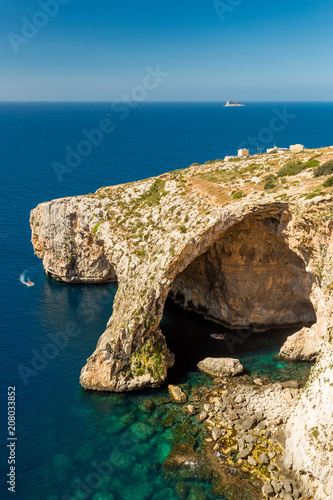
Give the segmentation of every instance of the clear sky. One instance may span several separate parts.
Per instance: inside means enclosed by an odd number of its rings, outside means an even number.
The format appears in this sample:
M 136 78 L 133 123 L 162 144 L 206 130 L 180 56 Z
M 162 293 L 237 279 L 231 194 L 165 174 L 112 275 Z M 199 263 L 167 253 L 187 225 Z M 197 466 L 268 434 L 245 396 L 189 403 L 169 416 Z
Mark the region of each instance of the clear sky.
M 241 100 L 333 100 L 333 28 L 333 2 L 329 0 L 219 0 L 220 7 L 215 7 L 212 0 L 122 0 L 0 0 L 0 100 L 93 100 L 109 101 L 117 99 L 142 83 L 148 65 L 170 74 L 155 89 L 149 91 L 147 100 L 196 100 L 200 101 Z M 40 15 L 43 3 L 45 9 L 53 14 Z M 33 23 L 27 27 L 26 20 Z

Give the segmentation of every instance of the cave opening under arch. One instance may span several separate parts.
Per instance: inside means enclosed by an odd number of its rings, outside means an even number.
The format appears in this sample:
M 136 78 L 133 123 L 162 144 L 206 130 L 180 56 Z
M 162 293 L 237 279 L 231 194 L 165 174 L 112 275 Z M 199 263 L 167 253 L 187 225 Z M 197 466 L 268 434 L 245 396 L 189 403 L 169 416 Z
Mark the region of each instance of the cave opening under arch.
M 174 372 L 181 373 L 183 369 L 194 368 L 197 362 L 206 357 L 237 357 L 252 353 L 255 367 L 255 358 L 267 352 L 267 356 L 280 348 L 288 336 L 305 326 L 309 327 L 316 322 L 316 313 L 310 298 L 314 277 L 311 273 L 307 272 L 304 261 L 290 248 L 280 232 L 280 219 L 267 214 L 250 216 L 232 226 L 220 235 L 204 253 L 197 257 L 181 272 L 174 279 L 166 302 L 161 326 L 169 348 L 176 356 Z M 227 333 L 227 341 L 217 341 L 210 338 L 210 332 Z

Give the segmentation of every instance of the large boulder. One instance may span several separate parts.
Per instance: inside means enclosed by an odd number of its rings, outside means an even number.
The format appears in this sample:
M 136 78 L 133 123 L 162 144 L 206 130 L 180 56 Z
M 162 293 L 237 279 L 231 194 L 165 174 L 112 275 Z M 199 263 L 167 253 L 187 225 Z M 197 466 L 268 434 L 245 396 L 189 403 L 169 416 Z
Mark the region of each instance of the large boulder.
M 281 358 L 290 361 L 315 361 L 319 350 L 321 338 L 318 334 L 317 329 L 315 324 L 312 328 L 304 327 L 299 331 L 292 335 L 288 337 L 286 341 L 283 345 L 281 349 L 279 354 Z
M 187 397 L 185 393 L 181 390 L 181 388 L 175 385 L 169 385 L 168 387 L 168 391 L 171 399 L 174 403 L 178 403 L 179 404 L 184 403 L 187 401 Z
M 234 376 L 242 373 L 244 368 L 238 359 L 228 358 L 211 358 L 209 357 L 199 362 L 197 366 L 203 372 L 213 377 L 230 376 Z

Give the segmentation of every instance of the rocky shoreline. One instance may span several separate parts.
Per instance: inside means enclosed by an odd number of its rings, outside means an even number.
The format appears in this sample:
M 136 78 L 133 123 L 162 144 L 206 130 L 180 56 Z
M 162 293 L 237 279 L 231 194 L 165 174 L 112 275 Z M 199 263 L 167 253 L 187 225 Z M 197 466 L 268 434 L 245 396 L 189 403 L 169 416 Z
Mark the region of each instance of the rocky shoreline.
M 222 378 L 214 380 L 214 385 L 210 388 L 195 389 L 187 395 L 179 386 L 169 386 L 169 393 L 172 401 L 182 405 L 188 415 L 196 416 L 198 424 L 202 424 L 201 429 L 203 442 L 196 453 L 191 445 L 176 445 L 165 462 L 164 469 L 169 472 L 175 469 L 182 479 L 194 477 L 190 471 L 196 471 L 196 477 L 200 476 L 199 470 L 204 469 L 206 476 L 208 467 L 214 497 L 230 500 L 268 498 L 289 500 L 310 498 L 307 491 L 299 485 L 284 467 L 282 458 L 286 424 L 300 395 L 301 389 L 298 381 L 271 384 L 269 379 L 251 379 L 247 375 L 234 378 Z

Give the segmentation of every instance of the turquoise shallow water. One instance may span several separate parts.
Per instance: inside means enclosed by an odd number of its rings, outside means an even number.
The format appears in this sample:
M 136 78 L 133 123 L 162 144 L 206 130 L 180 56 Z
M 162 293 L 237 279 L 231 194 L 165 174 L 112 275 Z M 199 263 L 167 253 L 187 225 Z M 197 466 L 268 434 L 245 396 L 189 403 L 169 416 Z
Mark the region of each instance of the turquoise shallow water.
M 74 498 L 78 483 L 84 489 L 75 499 L 106 499 L 175 498 L 174 484 L 164 481 L 161 465 L 171 446 L 187 429 L 177 427 L 185 419 L 182 414 L 172 428 L 165 428 L 161 423 L 169 408 L 159 404 L 150 414 L 140 410 L 140 403 L 146 399 L 165 396 L 166 388 L 120 396 L 84 392 L 78 382 L 81 368 L 93 350 L 112 312 L 112 302 L 116 289 L 113 285 L 90 286 L 69 286 L 51 281 L 44 275 L 40 261 L 34 256 L 30 240 L 29 213 L 38 203 L 60 197 L 90 193 L 103 186 L 136 180 L 235 153 L 239 144 L 250 136 L 254 137 L 269 124 L 275 108 L 282 109 L 283 103 L 253 103 L 245 108 L 231 110 L 218 103 L 142 103 L 124 122 L 113 116 L 116 131 L 59 182 L 52 168 L 52 161 L 63 162 L 67 146 L 75 147 L 82 138 L 82 129 L 91 130 L 110 113 L 109 103 L 0 103 L 0 121 L 1 139 L 0 158 L 1 180 L 0 186 L 1 326 L 1 417 L 5 422 L 7 386 L 15 384 L 17 396 L 17 490 L 15 498 L 19 500 L 66 500 Z M 196 370 L 196 363 L 210 353 L 239 357 L 250 375 L 270 376 L 272 380 L 305 377 L 310 366 L 284 363 L 275 358 L 286 332 L 253 335 L 231 353 L 208 335 L 217 328 L 196 315 L 183 311 L 169 302 L 162 325 L 169 345 L 176 354 L 176 364 L 168 379 L 174 383 L 207 384 L 210 380 Z M 330 145 L 333 120 L 333 103 L 286 103 L 288 111 L 296 117 L 274 138 L 280 147 L 299 142 L 310 148 Z M 4 444 L 7 436 L 5 426 L 0 426 L 1 442 L 0 467 L 3 478 L 8 472 L 7 456 Z M 94 475 L 87 479 L 111 454 L 114 458 L 113 469 L 100 478 Z M 66 331 L 72 333 L 66 345 L 50 351 L 48 345 Z M 28 268 L 26 275 L 37 284 L 29 289 L 18 278 Z M 12 498 L 3 481 L 0 486 L 0 499 Z M 24 382 L 18 367 L 29 371 Z M 45 362 L 39 360 L 46 348 L 49 357 Z M 205 491 L 209 493 L 209 484 L 204 484 Z M 262 146 L 273 147 L 273 142 Z
M 206 319 L 202 316 L 190 311 L 185 311 L 178 305 L 173 303 L 171 299 L 167 299 L 164 317 L 162 321 L 163 332 L 166 336 L 169 347 L 176 355 L 175 367 L 170 371 L 170 378 L 181 379 L 186 371 L 193 369 L 200 360 L 206 357 L 230 356 L 239 359 L 243 365 L 245 373 L 252 377 L 269 377 L 271 382 L 283 381 L 293 379 L 304 382 L 309 374 L 312 363 L 295 363 L 284 361 L 278 357 L 279 350 L 287 337 L 300 328 L 296 328 L 271 330 L 267 332 L 255 333 L 250 334 L 246 332 L 229 330 Z M 209 336 L 211 332 L 227 332 L 230 339 L 228 342 L 213 339 Z

